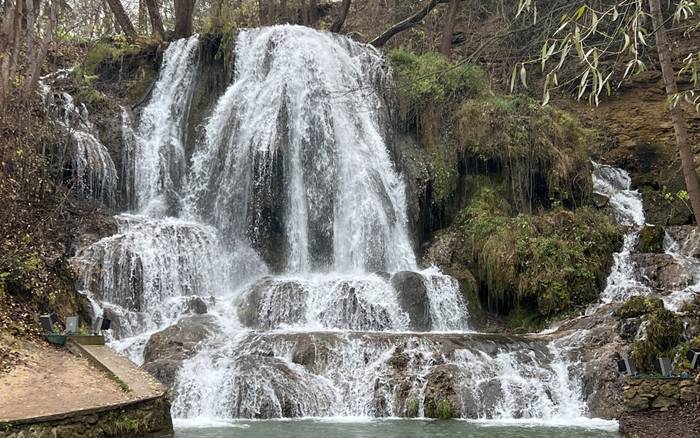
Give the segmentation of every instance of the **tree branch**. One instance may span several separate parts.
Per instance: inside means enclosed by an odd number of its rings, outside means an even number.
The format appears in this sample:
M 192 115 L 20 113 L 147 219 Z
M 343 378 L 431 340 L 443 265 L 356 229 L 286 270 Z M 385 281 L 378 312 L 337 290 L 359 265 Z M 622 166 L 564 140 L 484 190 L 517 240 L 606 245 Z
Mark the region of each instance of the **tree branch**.
M 339 10 L 338 14 L 331 25 L 330 32 L 336 33 L 340 32 L 345 21 L 351 4 L 351 0 L 343 0 Z
M 447 3 L 451 0 L 430 0 L 424 7 L 415 14 L 392 26 L 381 34 L 368 43 L 378 48 L 384 46 L 393 36 L 418 24 L 439 4 Z

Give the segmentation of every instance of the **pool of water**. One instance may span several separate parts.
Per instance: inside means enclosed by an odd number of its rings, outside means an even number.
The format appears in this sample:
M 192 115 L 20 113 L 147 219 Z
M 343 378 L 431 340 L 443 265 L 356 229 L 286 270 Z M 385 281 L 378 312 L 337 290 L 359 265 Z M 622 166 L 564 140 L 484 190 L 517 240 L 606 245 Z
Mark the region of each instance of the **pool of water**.
M 577 426 L 524 423 L 405 420 L 344 421 L 318 420 L 296 420 L 294 421 L 238 421 L 233 423 L 203 424 L 176 422 L 175 438 L 226 438 L 230 437 L 253 438 L 271 437 L 280 438 L 399 438 L 421 438 L 425 437 L 436 438 L 446 437 L 455 438 L 466 437 L 473 438 L 518 438 L 522 437 L 557 438 L 618 437 L 617 424 L 613 422 L 594 420 Z

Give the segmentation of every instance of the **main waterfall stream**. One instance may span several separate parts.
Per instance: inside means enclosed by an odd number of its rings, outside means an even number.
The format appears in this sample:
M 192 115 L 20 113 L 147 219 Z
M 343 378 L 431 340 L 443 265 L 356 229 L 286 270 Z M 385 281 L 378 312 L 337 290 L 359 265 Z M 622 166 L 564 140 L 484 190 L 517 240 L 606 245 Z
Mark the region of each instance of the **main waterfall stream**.
M 185 343 L 195 332 L 200 335 L 191 351 L 180 353 L 170 375 L 173 383 L 173 416 L 179 426 L 237 424 L 268 430 L 250 436 L 265 436 L 278 426 L 242 422 L 246 419 L 316 418 L 353 419 L 424 417 L 448 408 L 453 417 L 502 424 L 547 424 L 610 428 L 612 423 L 588 419 L 576 363 L 565 348 L 539 337 L 510 337 L 470 332 L 468 312 L 457 281 L 433 268 L 419 269 L 410 238 L 404 181 L 391 159 L 389 114 L 382 94 L 391 82 L 382 53 L 344 37 L 294 25 L 240 31 L 234 50 L 234 76 L 196 131 L 188 130 L 191 99 L 199 81 L 200 45 L 197 36 L 170 43 L 148 104 L 134 114 L 124 109 L 124 172 L 131 211 L 117 216 L 119 232 L 82 249 L 76 258 L 81 274 L 81 287 L 95 306 L 114 321 L 110 345 L 141 364 L 159 353 L 149 346 L 151 336 L 175 325 Z M 314 423 L 297 422 L 300 436 L 314 433 Z M 315 432 L 332 437 L 335 431 Z

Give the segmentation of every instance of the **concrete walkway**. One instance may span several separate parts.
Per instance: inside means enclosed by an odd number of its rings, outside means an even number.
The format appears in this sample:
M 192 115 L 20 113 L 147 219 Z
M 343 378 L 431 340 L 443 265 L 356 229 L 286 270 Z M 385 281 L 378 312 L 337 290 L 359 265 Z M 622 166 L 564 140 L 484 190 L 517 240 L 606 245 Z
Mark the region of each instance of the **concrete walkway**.
M 72 354 L 68 351 L 43 344 L 31 344 L 26 351 L 25 363 L 18 366 L 9 373 L 0 375 L 0 424 L 4 422 L 31 422 L 96 409 L 103 410 L 164 396 L 165 388 L 147 373 L 126 358 L 103 345 L 72 345 L 71 349 L 80 355 Z
M 71 344 L 71 350 L 89 359 L 96 366 L 101 368 L 109 374 L 113 376 L 129 394 L 131 399 L 136 399 L 156 397 L 161 395 L 165 392 L 165 388 L 154 378 L 148 373 L 137 367 L 133 362 L 104 345 L 89 345 Z

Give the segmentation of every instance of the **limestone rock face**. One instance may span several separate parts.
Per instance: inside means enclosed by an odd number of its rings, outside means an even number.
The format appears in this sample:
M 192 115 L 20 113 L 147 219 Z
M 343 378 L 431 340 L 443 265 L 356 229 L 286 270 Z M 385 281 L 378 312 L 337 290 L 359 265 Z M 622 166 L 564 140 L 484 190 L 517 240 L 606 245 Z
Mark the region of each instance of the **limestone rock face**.
M 169 387 L 173 385 L 175 376 L 182 362 L 195 355 L 199 343 L 211 336 L 218 329 L 214 317 L 209 315 L 195 315 L 181 319 L 178 323 L 152 335 L 147 344 L 144 351 L 144 363 L 143 368 L 150 373 L 165 385 Z
M 423 276 L 414 272 L 405 271 L 394 274 L 391 281 L 392 285 L 397 292 L 398 302 L 402 309 L 408 313 L 410 321 L 410 329 L 418 331 L 430 331 L 432 324 L 430 314 L 430 303 L 427 289 L 425 285 Z

